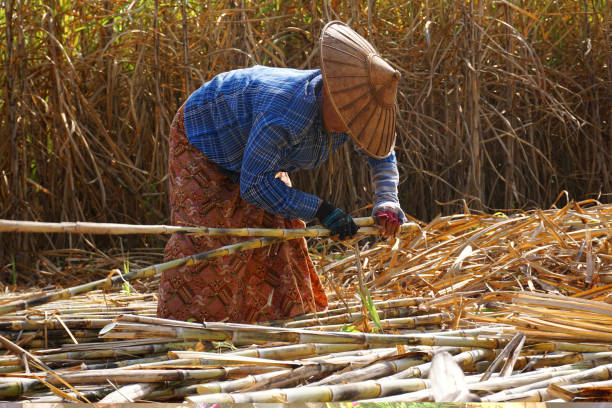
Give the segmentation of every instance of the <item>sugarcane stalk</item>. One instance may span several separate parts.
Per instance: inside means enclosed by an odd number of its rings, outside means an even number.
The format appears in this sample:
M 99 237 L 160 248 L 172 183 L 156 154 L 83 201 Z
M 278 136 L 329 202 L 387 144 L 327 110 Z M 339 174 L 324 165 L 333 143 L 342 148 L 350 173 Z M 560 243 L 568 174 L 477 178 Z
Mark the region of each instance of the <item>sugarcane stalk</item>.
M 200 236 L 264 237 L 275 237 L 289 239 L 305 237 L 321 237 L 330 235 L 329 229 L 318 227 L 290 229 L 256 228 L 224 228 L 194 227 L 163 225 L 144 225 L 84 222 L 64 222 L 56 223 L 12 220 L 0 219 L 0 232 L 39 233 L 65 233 L 88 234 L 116 235 L 139 234 L 161 234 L 188 233 Z M 354 218 L 355 223 L 360 227 L 359 234 L 379 234 L 380 230 L 374 226 L 375 220 L 371 217 Z M 400 228 L 400 232 L 408 232 L 418 228 L 417 223 L 403 223 Z
M 470 376 L 466 378 L 468 385 L 469 391 L 482 391 L 493 392 L 511 388 L 515 388 L 536 382 L 548 380 L 569 375 L 577 374 L 583 371 L 579 369 L 569 369 L 565 370 L 546 370 L 524 373 L 519 375 L 515 375 L 507 377 L 501 377 L 497 376 L 481 382 L 479 376 Z
M 175 331 L 166 329 L 163 333 L 177 337 L 182 336 L 187 339 L 202 333 L 201 339 L 208 340 L 208 335 L 212 336 L 211 340 L 231 341 L 235 345 L 261 344 L 271 341 L 282 341 L 290 343 L 342 343 L 361 344 L 380 347 L 401 344 L 417 346 L 455 346 L 493 348 L 505 345 L 508 339 L 502 338 L 479 337 L 473 332 L 466 333 L 462 336 L 460 331 L 453 332 L 460 336 L 451 335 L 446 336 L 444 332 L 410 335 L 394 335 L 353 332 L 317 332 L 309 330 L 262 326 L 257 325 L 217 322 L 195 323 L 135 315 L 120 315 L 115 322 L 100 331 L 100 336 L 106 336 L 114 330 L 128 330 L 136 328 L 145 332 L 161 330 L 158 326 L 164 326 Z M 126 326 L 124 322 L 140 322 L 145 324 L 139 326 Z
M 393 348 L 376 353 L 369 353 L 362 356 L 358 356 L 354 354 L 349 357 L 336 357 L 326 356 L 325 358 L 300 361 L 285 361 L 273 360 L 244 356 L 234 353 L 211 353 L 192 351 L 182 351 L 184 352 L 170 351 L 168 355 L 179 358 L 158 363 L 140 364 L 126 367 L 130 369 L 151 368 L 158 368 L 170 366 L 176 367 L 192 365 L 205 366 L 211 366 L 222 365 L 225 367 L 232 365 L 256 364 L 283 367 L 308 366 L 313 365 L 328 364 L 345 365 L 350 363 L 355 364 L 368 364 L 374 361 L 387 357 L 391 354 L 396 354 L 397 350 Z
M 335 371 L 339 368 L 346 366 L 349 362 L 337 362 L 332 359 L 328 359 L 328 363 L 317 364 L 314 369 L 308 366 L 301 370 L 285 370 L 282 372 L 268 373 L 259 375 L 244 377 L 246 378 L 230 381 L 201 384 L 198 388 L 198 394 L 223 393 L 233 392 L 244 389 L 248 387 L 249 391 L 266 387 L 276 387 L 305 378 L 318 374 L 323 374 L 331 371 Z M 354 358 L 353 361 L 360 361 Z M 376 360 L 379 357 L 375 356 Z
M 559 354 L 538 355 L 522 356 L 517 359 L 516 364 L 516 369 L 519 370 L 529 367 L 533 369 L 577 363 L 584 361 L 606 359 L 612 358 L 612 354 L 609 352 L 601 352 L 599 353 L 581 353 Z
M 565 296 L 549 294 L 531 293 L 507 293 L 506 296 L 509 296 L 514 303 L 523 304 L 537 305 L 566 310 L 575 310 L 585 312 L 595 313 L 607 316 L 612 316 L 612 306 L 602 302 L 593 301 L 585 299 L 571 298 Z
M 115 387 L 110 386 L 106 386 L 90 390 L 84 390 L 79 393 L 88 400 L 93 401 L 98 400 L 102 398 L 115 390 Z M 38 394 L 34 394 L 31 398 L 31 402 L 36 403 L 41 403 L 45 404 L 66 402 L 67 400 L 60 396 L 53 394 L 42 395 Z M 71 392 L 65 393 L 72 399 L 68 401 L 73 401 L 80 397 L 77 393 Z
M 0 366 L 0 373 L 3 374 L 8 374 L 13 373 L 24 372 L 26 368 L 25 369 L 25 365 L 23 365 L 23 363 L 19 364 L 6 366 Z
M 0 331 L 0 335 L 5 337 L 13 341 L 17 341 L 18 337 L 22 339 L 25 337 L 31 336 L 33 338 L 39 338 L 44 336 L 43 330 L 39 330 L 35 331 L 11 332 L 4 331 Z M 61 340 L 70 339 L 71 337 L 66 331 L 60 330 L 47 330 L 47 336 L 51 339 L 57 340 Z M 98 330 L 74 330 L 71 332 L 75 338 L 79 339 L 96 337 Z
M 170 357 L 166 353 L 158 355 L 155 355 L 143 358 L 122 360 L 115 360 L 102 363 L 92 363 L 86 364 L 85 362 L 81 363 L 81 368 L 84 370 L 94 370 L 103 369 L 122 368 L 138 366 L 144 366 L 148 364 L 161 364 L 169 361 Z
M 37 309 L 37 313 L 33 314 L 28 314 L 27 320 L 33 323 L 43 324 L 52 321 L 51 316 L 45 317 L 44 311 L 52 312 L 61 309 L 63 317 L 67 319 L 74 317 L 80 318 L 87 315 L 88 318 L 95 319 L 95 314 L 111 314 L 115 315 L 121 313 L 138 313 L 155 312 L 156 304 L 156 299 L 144 301 L 138 301 L 139 296 L 135 294 L 127 296 L 116 294 L 121 300 L 129 302 L 131 305 L 121 306 L 115 306 L 108 304 L 104 306 L 97 306 L 89 304 L 84 304 L 81 302 L 91 302 L 92 298 L 86 298 L 65 300 L 59 300 L 51 307 L 44 306 Z M 112 299 L 113 295 L 98 291 L 90 294 L 97 296 L 101 302 Z M 37 292 L 27 296 L 18 296 L 13 301 L 23 300 L 31 298 L 35 298 L 45 294 L 45 292 Z M 3 316 L 0 321 L 8 321 L 11 317 Z M 3 298 L 2 303 L 8 303 L 8 298 Z
M 188 358 L 198 359 L 201 363 L 201 365 L 230 365 L 241 364 L 264 365 L 283 367 L 294 367 L 306 364 L 295 360 L 291 361 L 286 361 L 244 356 L 240 356 L 233 354 L 223 353 L 225 354 L 194 351 L 172 351 L 168 353 L 172 358 L 183 359 L 190 359 Z
M 198 384 L 191 384 L 188 382 L 182 382 L 178 383 L 174 383 L 164 388 L 158 389 L 154 391 L 149 395 L 148 400 L 154 401 L 175 400 L 179 398 L 183 398 L 189 395 L 193 395 L 197 394 L 197 390 Z
M 442 313 L 433 314 L 411 317 L 405 317 L 386 319 L 381 319 L 380 323 L 383 329 L 393 329 L 397 328 L 408 329 L 413 329 L 422 326 L 437 326 L 440 330 L 443 323 L 453 321 L 454 315 L 450 313 L 444 312 Z M 319 325 L 313 325 L 309 327 L 311 330 L 340 331 L 348 323 L 352 323 L 355 321 L 350 321 L 342 324 L 326 325 L 317 326 Z M 369 324 L 374 324 L 371 320 Z
M 519 329 L 511 329 L 505 330 L 509 333 L 523 332 L 531 342 L 539 340 L 560 340 L 580 342 L 601 343 L 612 343 L 612 333 L 601 333 L 590 331 L 568 333 L 567 330 L 564 332 L 559 332 L 540 330 L 530 330 L 521 328 Z
M 320 364 L 305 366 L 294 369 L 289 372 L 262 382 L 254 384 L 244 389 L 244 392 L 253 392 L 268 388 L 280 388 L 297 385 L 303 380 L 324 375 L 344 368 L 349 364 L 318 363 Z
M 152 383 L 138 383 L 124 386 L 110 393 L 100 400 L 99 403 L 126 403 L 135 401 L 146 397 L 161 386 L 160 384 Z
M 479 383 L 480 376 L 470 376 L 466 377 L 467 388 L 471 391 L 496 391 L 511 387 L 515 387 L 531 383 L 537 381 L 580 372 L 577 368 L 573 370 L 555 371 L 551 370 L 542 372 L 531 372 L 504 378 L 494 377 Z M 401 394 L 383 398 L 378 398 L 359 401 L 366 403 L 374 403 L 398 401 L 410 402 L 423 401 L 433 401 L 433 392 L 431 388 L 427 389 L 405 394 Z
M 363 399 L 358 402 L 362 403 L 367 406 L 366 404 L 375 404 L 384 406 L 384 404 L 388 404 L 390 402 L 400 402 L 404 403 L 413 402 L 425 402 L 434 401 L 434 391 L 430 388 L 420 390 L 416 391 L 407 393 L 397 394 L 389 396 L 367 399 Z M 460 401 L 454 401 L 456 403 Z
M 132 346 L 110 349 L 94 350 L 75 352 L 54 353 L 36 356 L 42 361 L 46 363 L 60 360 L 68 360 L 81 361 L 105 359 L 120 359 L 127 356 L 165 353 L 169 350 L 175 350 L 193 348 L 198 342 L 181 342 L 177 343 L 169 342 L 165 342 L 161 344 L 156 344 Z M 10 357 L 4 356 L 1 361 L 1 365 L 11 365 L 20 364 L 21 360 L 17 357 Z
M 423 364 L 431 360 L 431 355 L 427 353 L 420 353 L 420 355 L 388 361 L 383 361 L 361 369 L 353 369 L 351 371 L 329 376 L 315 383 L 309 384 L 308 386 L 330 385 L 362 381 L 389 376 L 412 367 Z
M 44 338 L 30 339 L 20 345 L 32 349 L 37 349 L 60 348 L 66 344 L 66 337 L 60 338 L 50 338 L 46 340 Z M 99 340 L 98 336 L 92 335 L 92 336 L 80 338 L 81 342 L 95 342 Z M 0 345 L 0 350 L 6 349 Z
M 42 361 L 36 356 L 32 354 L 26 350 L 2 336 L 0 336 L 0 343 L 6 348 L 13 353 L 18 356 L 26 356 L 30 360 L 38 365 L 43 368 L 50 371 L 51 369 Z
M 461 367 L 475 363 L 475 362 L 484 360 L 489 361 L 495 358 L 496 355 L 495 350 L 481 348 L 477 349 L 465 351 L 453 356 L 454 361 Z M 431 361 L 423 364 L 411 367 L 387 377 L 389 379 L 402 379 L 418 377 L 422 378 L 428 376 L 432 365 Z
M 210 382 L 199 384 L 196 389 L 198 394 L 206 394 L 227 393 L 236 392 L 252 385 L 257 384 L 288 373 L 293 372 L 289 368 L 277 371 L 255 375 L 248 375 L 242 378 L 226 381 Z
M 92 370 L 81 372 L 68 372 L 62 373 L 62 378 L 66 381 L 72 384 L 104 384 L 109 380 L 115 383 L 121 384 L 142 383 L 153 383 L 163 381 L 174 381 L 203 380 L 226 378 L 230 378 L 234 376 L 241 377 L 245 375 L 275 371 L 280 368 L 272 366 L 241 366 L 239 367 L 227 367 L 203 369 L 120 369 Z M 51 377 L 47 377 L 47 381 L 53 384 L 58 384 L 57 380 Z
M 49 330 L 59 330 L 62 326 L 57 320 L 50 320 L 43 323 L 39 323 L 32 320 L 25 321 L 23 320 L 12 320 L 8 321 L 0 322 L 0 332 L 13 331 L 15 332 L 37 330 L 45 327 Z M 67 319 L 63 321 L 66 326 L 71 329 L 99 329 L 112 322 L 112 319 L 90 319 Z
M 579 362 L 561 365 L 561 366 L 541 368 L 537 371 L 548 370 L 556 370 L 560 371 L 577 369 L 582 371 L 593 368 L 612 363 L 612 357 L 608 356 L 597 357 L 599 358 L 586 359 Z
M 470 391 L 481 392 L 493 392 L 522 386 L 549 379 L 581 373 L 586 369 L 592 368 L 609 362 L 609 358 L 603 358 L 599 360 L 594 360 L 573 364 L 568 364 L 563 366 L 540 369 L 536 371 L 517 374 L 507 377 L 494 376 L 486 381 L 480 382 L 481 375 L 474 375 L 466 377 L 467 387 Z M 360 401 L 365 402 L 403 401 L 407 402 L 416 401 L 433 401 L 433 394 L 430 388 L 425 390 L 383 398 L 378 398 Z
M 161 275 L 162 272 L 169 269 L 184 266 L 190 266 L 208 260 L 223 256 L 234 254 L 241 251 L 260 248 L 280 242 L 280 238 L 271 238 L 267 237 L 238 243 L 221 247 L 216 249 L 139 269 L 123 275 L 119 274 L 99 280 L 61 290 L 56 291 L 34 298 L 15 302 L 0 306 L 0 315 L 8 314 L 17 310 L 22 310 L 31 307 L 40 305 L 61 299 L 65 299 L 69 298 L 98 289 L 105 289 L 110 288 L 114 285 L 128 281 Z
M 220 341 L 228 341 L 237 346 L 255 344 L 264 344 L 272 341 L 287 343 L 349 343 L 366 344 L 373 347 L 391 346 L 400 344 L 409 345 L 479 347 L 491 349 L 498 348 L 508 340 L 497 338 L 465 337 L 439 336 L 426 334 L 404 335 L 390 335 L 347 332 L 318 332 L 296 329 L 288 329 L 249 325 L 238 325 L 230 323 L 210 323 L 200 324 L 201 328 L 189 327 L 156 326 L 143 324 L 139 325 L 122 322 L 120 317 L 118 321 L 110 324 L 100 331 L 101 338 L 143 338 L 154 334 L 174 338 L 181 338 L 187 340 Z M 131 316 L 141 320 L 142 316 Z
M 530 346 L 530 349 L 537 353 L 540 352 L 549 352 L 549 353 L 562 351 L 573 352 L 601 352 L 612 351 L 612 345 L 590 344 L 571 343 L 559 342 L 550 342 L 546 343 L 537 343 Z
M 120 314 L 131 313 L 148 316 L 156 316 L 157 301 L 155 301 L 146 310 L 130 308 L 118 308 L 114 310 L 109 309 L 106 313 L 89 313 L 85 312 L 75 314 L 63 312 L 62 316 L 65 316 L 68 328 L 100 328 L 95 322 L 104 321 L 107 323 Z M 45 327 L 57 329 L 59 323 L 55 321 L 39 319 L 31 319 L 25 316 L 24 310 L 16 313 L 5 315 L 0 318 L 0 330 L 11 330 L 15 331 L 24 330 L 34 330 Z M 63 305 L 58 301 L 40 306 L 37 310 L 49 311 L 51 313 L 58 310 L 63 310 Z M 106 293 L 107 302 L 113 295 L 119 293 Z M 21 318 L 26 319 L 21 321 L 15 319 Z M 97 290 L 92 292 L 99 292 Z
M 341 315 L 347 315 L 352 312 L 357 312 L 361 310 L 360 302 L 348 307 L 348 309 L 344 307 L 333 309 L 331 304 L 329 310 L 325 311 L 300 315 L 295 316 L 289 319 L 264 322 L 260 323 L 263 325 L 268 325 L 280 327 L 299 327 L 299 323 L 297 323 L 305 320 L 314 321 L 318 320 L 323 321 L 327 318 L 331 319 L 336 316 Z M 374 304 L 378 311 L 387 309 L 392 310 L 399 308 L 407 308 L 412 311 L 412 307 L 421 305 L 424 301 L 424 297 L 415 297 L 413 298 L 407 298 L 395 299 L 384 301 L 375 301 Z M 297 325 L 293 326 L 292 323 L 296 323 Z
M 167 353 L 174 356 L 162 361 L 138 362 L 128 365 L 124 365 L 120 367 L 112 367 L 115 368 L 124 368 L 132 370 L 135 369 L 173 369 L 196 368 L 216 368 L 220 366 L 226 367 L 240 365 L 240 363 L 232 363 L 224 362 L 224 364 L 209 364 L 214 361 L 195 358 L 175 358 L 172 351 Z M 104 370 L 106 367 L 102 367 Z
M 328 385 L 328 378 L 331 384 L 336 384 L 336 377 L 340 377 L 340 381 L 349 381 L 346 377 L 354 378 L 349 374 L 353 373 L 356 376 L 360 376 L 362 372 L 367 376 L 369 369 L 373 368 L 377 373 L 379 369 L 385 369 L 384 365 L 380 366 L 378 365 L 387 361 L 397 362 L 395 368 L 406 364 L 406 362 L 400 360 L 412 357 L 419 358 L 419 356 L 424 356 L 431 355 L 435 350 L 444 349 L 452 353 L 456 354 L 464 350 L 464 348 L 458 347 L 440 347 L 419 346 L 415 347 L 411 347 L 409 355 L 402 357 L 397 353 L 400 353 L 398 347 L 381 349 L 379 353 L 367 353 L 367 350 L 361 352 L 365 358 L 355 355 L 347 355 L 343 353 L 310 359 L 310 360 L 323 361 L 338 363 L 348 363 L 352 365 L 353 369 L 349 372 L 342 372 L 310 383 L 309 386 Z M 376 377 L 364 378 L 369 379 Z
M 504 390 L 500 392 L 482 398 L 484 402 L 498 402 L 511 400 L 517 396 L 547 387 L 551 384 L 561 385 L 582 383 L 584 382 L 596 380 L 609 380 L 612 376 L 612 364 L 607 364 L 577 373 L 553 378 L 553 379 L 539 381 L 518 387 Z
M 308 344 L 294 344 L 285 346 L 281 346 L 261 348 L 254 348 L 229 352 L 228 354 L 261 358 L 280 359 L 294 359 L 325 355 L 332 353 L 360 350 L 366 347 L 365 345 L 353 344 L 329 344 L 312 343 Z
M 543 402 L 553 400 L 559 398 L 558 394 L 551 389 L 557 385 L 553 383 L 547 387 L 528 391 L 510 396 L 504 401 L 513 402 Z M 612 387 L 612 380 L 607 380 L 603 381 L 594 381 L 581 384 L 571 384 L 563 386 L 563 390 L 572 393 L 576 393 L 585 390 L 592 389 L 598 387 L 608 388 Z
M 565 391 L 571 393 L 572 397 L 571 401 L 582 401 L 586 402 L 603 401 L 610 401 L 610 397 L 612 396 L 612 380 L 607 380 L 605 381 L 600 381 L 568 385 L 563 387 Z M 552 384 L 545 392 L 551 395 L 540 395 L 541 400 L 546 401 L 553 399 L 557 395 L 551 390 Z M 590 396 L 596 399 L 584 399 Z
M 34 391 L 44 389 L 45 387 L 41 382 L 35 379 L 25 378 L 8 377 L 4 377 L 0 384 L 0 397 L 3 398 L 12 397 L 16 397 L 33 392 Z
M 279 403 L 314 402 L 349 401 L 390 395 L 427 388 L 429 381 L 422 379 L 409 379 L 405 380 L 394 380 L 368 381 L 349 384 L 325 386 L 290 388 L 278 389 L 230 394 L 225 393 L 191 396 L 186 397 L 187 401 L 193 403 Z
M 161 365 L 160 363 L 168 360 L 168 355 L 159 355 L 157 356 L 152 356 L 147 358 L 128 360 L 116 360 L 103 363 L 87 364 L 85 360 L 76 360 L 82 363 L 78 366 L 83 370 L 105 369 L 114 368 L 118 368 L 132 366 L 143 366 L 147 364 L 155 363 Z M 0 366 L 0 373 L 11 373 L 23 371 L 25 370 L 21 359 L 15 358 L 14 365 L 7 364 Z M 52 358 L 54 359 L 47 359 L 48 365 L 53 366 L 57 364 L 62 364 L 73 360 L 59 359 Z
M 350 365 L 356 369 L 363 366 L 367 366 L 375 362 L 388 359 L 397 356 L 397 348 L 386 348 L 384 349 L 379 349 L 372 353 L 360 353 L 352 355 L 330 355 L 314 359 L 309 359 L 308 361 L 312 362 L 345 365 Z
M 282 327 L 291 328 L 306 327 L 311 328 L 314 326 L 325 326 L 337 324 L 342 324 L 355 322 L 362 317 L 356 313 L 358 311 L 356 307 L 351 313 L 345 313 L 334 316 L 318 318 L 299 320 L 292 322 L 287 322 L 278 326 Z M 401 318 L 425 314 L 428 310 L 423 310 L 416 307 L 397 307 L 397 308 L 377 310 L 381 319 Z M 374 304 L 376 308 L 376 302 Z
M 177 341 L 175 337 L 170 338 L 158 337 L 152 337 L 150 338 L 146 338 L 134 340 L 124 340 L 99 342 L 99 337 L 97 342 L 76 344 L 63 344 L 61 350 L 66 352 L 87 351 L 100 351 L 110 349 L 123 349 L 135 346 L 151 345 L 155 344 L 162 345 L 165 343 L 176 343 Z M 58 351 L 52 350 L 42 350 L 37 353 L 44 354 L 51 354 Z M 184 348 L 179 345 L 179 349 L 181 350 Z M 182 341 L 177 343 L 182 344 Z M 192 341 L 191 344 L 195 344 Z
M 309 361 L 318 362 L 340 362 L 347 359 L 351 359 L 360 358 L 364 356 L 370 356 L 374 355 L 379 356 L 381 355 L 386 356 L 397 352 L 397 347 L 390 347 L 386 348 L 368 348 L 357 350 L 344 352 L 340 352 L 332 353 L 321 356 L 317 356 L 305 359 L 305 360 Z M 431 349 L 431 347 L 415 347 L 418 349 L 424 348 Z
M 0 315 L 4 315 L 19 310 L 23 310 L 30 307 L 37 306 L 61 299 L 66 299 L 98 289 L 105 289 L 127 281 L 144 278 L 152 276 L 159 276 L 164 271 L 173 268 L 192 265 L 218 257 L 229 255 L 242 251 L 264 247 L 279 242 L 280 238 L 267 237 L 225 246 L 220 248 L 194 255 L 143 268 L 123 275 L 119 274 L 114 276 L 46 294 L 33 298 L 14 302 L 0 306 Z
M 161 225 L 142 225 L 107 223 L 79 222 L 63 222 L 57 223 L 47 222 L 25 221 L 0 219 L 0 232 L 37 233 L 68 233 L 91 234 L 103 234 L 107 235 L 120 234 L 171 234 L 177 232 L 194 232 L 198 227 L 188 227 Z

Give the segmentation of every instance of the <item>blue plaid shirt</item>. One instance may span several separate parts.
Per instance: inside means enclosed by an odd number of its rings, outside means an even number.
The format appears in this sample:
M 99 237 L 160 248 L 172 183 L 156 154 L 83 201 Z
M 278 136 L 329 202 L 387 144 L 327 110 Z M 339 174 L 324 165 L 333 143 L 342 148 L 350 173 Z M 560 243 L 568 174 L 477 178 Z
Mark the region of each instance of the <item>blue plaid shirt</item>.
M 319 204 L 319 198 L 288 186 L 275 176 L 278 171 L 292 172 L 299 169 L 314 169 L 329 157 L 329 137 L 332 137 L 332 151 L 336 150 L 351 137 L 345 133 L 325 133 L 321 115 L 321 92 L 323 83 L 320 70 L 300 70 L 256 66 L 223 73 L 217 76 L 190 95 L 185 105 L 184 120 L 187 139 L 209 159 L 219 165 L 224 172 L 240 185 L 241 196 L 247 201 L 269 212 L 291 219 L 299 218 L 307 221 L 313 219 Z M 375 186 L 375 202 L 379 207 L 386 203 L 398 205 L 397 194 L 398 177 L 395 155 L 391 154 L 388 158 L 380 160 L 367 157 Z

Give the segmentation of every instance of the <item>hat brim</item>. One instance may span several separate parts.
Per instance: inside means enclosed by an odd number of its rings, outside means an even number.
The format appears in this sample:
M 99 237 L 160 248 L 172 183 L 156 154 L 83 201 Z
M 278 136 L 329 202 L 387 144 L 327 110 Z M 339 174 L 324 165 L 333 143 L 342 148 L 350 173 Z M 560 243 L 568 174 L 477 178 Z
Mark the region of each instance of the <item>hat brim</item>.
M 375 84 L 371 79 L 371 66 L 374 55 L 381 60 L 377 51 L 371 44 L 341 21 L 332 21 L 325 25 L 321 33 L 320 52 L 322 77 L 333 107 L 348 130 L 349 134 L 356 145 L 369 156 L 380 159 L 390 156 L 395 144 L 395 128 L 397 105 L 393 94 L 393 103 L 382 103 L 379 94 L 385 91 L 384 84 Z

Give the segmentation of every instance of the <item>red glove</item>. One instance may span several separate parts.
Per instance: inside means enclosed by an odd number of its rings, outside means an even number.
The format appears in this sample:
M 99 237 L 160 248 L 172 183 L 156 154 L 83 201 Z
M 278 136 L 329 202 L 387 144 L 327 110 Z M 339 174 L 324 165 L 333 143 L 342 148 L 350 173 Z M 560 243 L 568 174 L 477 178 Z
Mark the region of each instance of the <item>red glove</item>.
M 377 223 L 381 226 L 383 237 L 395 237 L 399 232 L 400 227 L 400 223 L 399 218 L 397 213 L 389 209 L 385 209 L 376 212 L 375 216 Z

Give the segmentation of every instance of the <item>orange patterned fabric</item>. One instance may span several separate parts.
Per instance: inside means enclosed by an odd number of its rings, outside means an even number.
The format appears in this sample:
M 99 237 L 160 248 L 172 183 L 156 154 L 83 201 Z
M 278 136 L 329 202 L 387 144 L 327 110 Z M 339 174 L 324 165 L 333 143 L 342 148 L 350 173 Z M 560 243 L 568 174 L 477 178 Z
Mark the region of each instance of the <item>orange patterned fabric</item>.
M 157 313 L 159 317 L 180 320 L 241 322 L 246 323 L 285 318 L 327 308 L 327 298 L 308 254 L 305 239 L 296 239 L 258 249 L 245 251 L 191 266 L 176 268 L 163 272 L 161 279 Z M 171 210 L 171 224 L 183 226 L 204 226 L 222 228 L 304 228 L 304 223 L 299 220 L 291 220 L 275 216 L 245 201 L 240 197 L 239 186 L 220 172 L 218 166 L 207 159 L 199 150 L 188 144 L 184 129 L 182 107 L 174 119 L 170 133 L 169 173 Z M 212 237 L 193 237 L 175 232 L 164 249 L 165 261 L 203 252 L 252 238 Z M 286 172 L 276 175 L 290 185 Z

